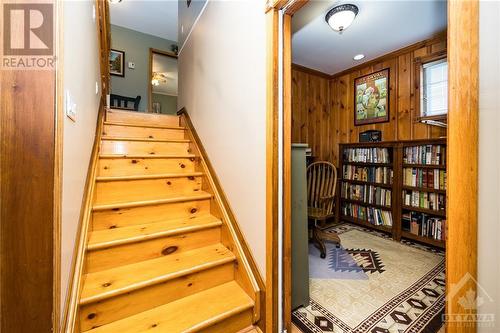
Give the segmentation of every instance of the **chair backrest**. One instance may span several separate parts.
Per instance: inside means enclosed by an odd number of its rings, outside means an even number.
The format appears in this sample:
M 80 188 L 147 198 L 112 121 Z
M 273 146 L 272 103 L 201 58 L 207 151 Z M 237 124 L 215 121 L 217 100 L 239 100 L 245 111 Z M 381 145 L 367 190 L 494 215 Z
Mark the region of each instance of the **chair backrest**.
M 327 216 L 333 214 L 334 204 L 334 199 L 337 181 L 337 169 L 332 163 L 324 161 L 316 162 L 309 165 L 307 169 L 307 188 L 308 208 L 313 208 L 322 215 Z
M 141 96 L 136 96 L 135 98 L 131 97 L 123 96 L 114 94 L 110 94 L 110 101 L 111 107 L 115 107 L 128 109 L 132 109 L 130 106 L 129 108 L 129 102 L 134 104 L 133 105 L 133 109 L 133 110 L 138 111 L 139 104 L 141 99 Z

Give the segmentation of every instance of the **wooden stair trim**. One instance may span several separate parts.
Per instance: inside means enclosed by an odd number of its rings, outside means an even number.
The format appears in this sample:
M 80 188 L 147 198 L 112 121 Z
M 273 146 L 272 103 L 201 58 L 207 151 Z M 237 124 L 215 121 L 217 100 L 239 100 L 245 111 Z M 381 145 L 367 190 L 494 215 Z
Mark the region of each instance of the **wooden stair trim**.
M 199 190 L 199 194 L 193 195 L 180 195 L 175 197 L 169 198 L 148 200 L 138 201 L 134 201 L 119 203 L 96 205 L 92 206 L 92 211 L 99 211 L 117 209 L 130 208 L 144 206 L 148 206 L 189 201 L 197 201 L 207 199 L 214 197 L 210 194 Z
M 185 158 L 190 159 L 198 159 L 199 157 L 194 154 L 132 154 L 128 155 L 120 154 L 101 154 L 100 153 L 99 158 L 104 159 L 127 158 L 146 159 L 150 158 L 165 159 Z
M 244 267 L 255 293 L 254 320 L 254 324 L 258 322 L 260 327 L 259 320 L 265 316 L 265 307 L 261 307 L 261 304 L 265 304 L 265 298 L 264 291 L 266 290 L 264 281 L 255 261 L 252 253 L 247 244 L 248 244 L 239 226 L 218 178 L 198 135 L 186 109 L 182 108 L 177 114 L 181 116 L 181 126 L 187 127 L 187 135 L 191 140 L 199 157 L 204 174 L 205 173 L 207 182 L 214 191 L 214 200 L 220 207 L 222 215 L 222 219 L 227 225 L 233 239 L 235 247 L 234 251 L 238 252 L 241 255 L 237 255 L 240 266 Z
M 156 174 L 137 175 L 123 176 L 100 176 L 96 177 L 96 182 L 122 181 L 134 180 L 153 179 L 173 178 L 192 177 L 196 177 L 203 176 L 203 172 L 186 172 L 184 173 L 178 173 Z
M 103 141 L 126 141 L 147 142 L 153 142 L 174 143 L 189 143 L 190 141 L 191 140 L 185 139 L 158 139 L 154 138 L 132 137 L 126 137 L 106 136 L 102 136 L 101 139 Z
M 121 266 L 107 270 L 87 274 L 81 297 L 79 304 L 84 305 L 97 302 L 140 289 L 201 271 L 232 262 L 237 259 L 232 252 L 220 244 L 218 244 L 167 256 L 148 260 L 124 266 Z M 203 258 L 202 262 L 180 269 L 175 266 L 175 270 L 169 271 L 147 278 L 142 277 L 135 282 L 115 289 L 111 289 L 107 291 L 85 295 L 85 286 L 89 284 L 91 277 L 117 274 L 116 272 L 124 271 L 132 269 L 138 272 L 142 272 L 147 266 L 154 266 L 165 269 L 167 268 L 172 269 L 173 263 L 181 258 L 187 257 L 197 259 Z M 206 257 L 206 253 L 212 253 L 215 249 L 225 251 L 224 256 L 220 257 L 217 253 L 218 258 L 212 254 L 213 258 L 207 262 Z M 135 277 L 140 276 L 136 274 Z
M 179 219 L 163 222 L 156 222 L 112 229 L 104 229 L 91 232 L 89 239 L 89 243 L 87 246 L 87 251 L 92 251 L 110 248 L 122 245 L 140 242 L 153 239 L 181 234 L 189 233 L 202 230 L 209 229 L 221 226 L 222 222 L 214 217 L 212 221 L 208 221 L 192 225 L 187 225 L 182 227 L 178 227 L 170 229 L 166 225 L 171 224 L 175 225 L 175 221 L 191 221 L 206 218 L 202 216 L 200 217 Z M 103 234 L 107 232 L 110 233 L 124 231 L 119 229 L 126 229 L 131 230 L 144 228 L 146 226 L 156 225 L 154 224 L 161 224 L 164 226 L 164 230 L 160 231 L 132 236 L 105 241 L 93 242 L 92 239 L 96 233 Z
M 187 129 L 185 127 L 177 126 L 160 125 L 150 124 L 131 123 L 123 122 L 110 121 L 106 121 L 105 120 L 104 125 L 116 126 L 133 127 L 151 128 L 158 129 L 181 130 L 184 131 Z
M 104 103 L 102 97 L 98 112 L 98 116 L 93 146 L 88 169 L 79 223 L 75 240 L 75 247 L 73 255 L 70 275 L 70 279 L 68 286 L 67 299 L 65 304 L 62 331 L 67 332 L 76 332 L 80 296 L 84 280 L 83 276 L 85 261 L 85 256 L 89 233 L 88 233 L 92 212 L 92 205 L 94 193 L 96 185 L 95 179 L 98 171 L 99 149 L 102 134 L 103 124 L 106 117 Z
M 220 304 L 224 307 L 233 302 L 237 304 L 218 312 L 213 311 L 213 307 L 204 307 L 214 313 L 206 313 L 203 315 L 207 318 L 197 322 L 194 319 L 192 324 L 188 323 L 189 327 L 176 327 L 175 332 L 192 333 L 198 332 L 203 329 L 210 327 L 225 320 L 252 308 L 255 303 L 244 292 L 234 280 L 223 284 L 203 291 L 177 300 L 114 322 L 86 331 L 98 333 L 121 331 L 123 327 L 132 328 L 127 332 L 137 331 L 138 327 L 134 327 L 134 323 L 142 323 L 152 321 L 156 321 L 158 317 L 169 323 L 177 323 L 173 318 L 168 318 L 168 314 L 172 313 L 171 309 L 188 309 L 193 307 L 192 305 L 206 304 L 207 300 L 218 299 L 224 300 Z M 166 329 L 172 329 L 163 327 L 163 332 L 167 332 Z M 197 318 L 195 312 L 191 318 Z

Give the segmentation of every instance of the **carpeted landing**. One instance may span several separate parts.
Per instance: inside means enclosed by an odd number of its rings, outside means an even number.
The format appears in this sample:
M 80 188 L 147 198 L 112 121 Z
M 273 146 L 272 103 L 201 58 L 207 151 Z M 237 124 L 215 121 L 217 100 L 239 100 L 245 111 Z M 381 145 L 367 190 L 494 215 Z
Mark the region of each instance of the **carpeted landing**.
M 334 244 L 327 244 L 327 259 L 321 259 L 318 250 L 311 244 L 309 256 L 310 264 L 310 305 L 293 311 L 293 322 L 305 333 L 343 332 L 348 333 L 436 333 L 442 325 L 441 316 L 444 310 L 445 292 L 445 264 L 443 252 L 427 247 L 409 242 L 397 243 L 384 234 L 349 224 L 343 224 L 329 229 L 339 233 L 343 247 L 337 249 Z

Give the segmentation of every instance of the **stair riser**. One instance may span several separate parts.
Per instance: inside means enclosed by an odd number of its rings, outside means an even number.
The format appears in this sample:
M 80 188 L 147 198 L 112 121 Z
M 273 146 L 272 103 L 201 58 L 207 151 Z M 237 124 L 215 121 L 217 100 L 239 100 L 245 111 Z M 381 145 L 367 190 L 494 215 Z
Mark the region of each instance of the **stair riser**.
M 126 265 L 167 255 L 177 254 L 194 249 L 219 243 L 221 238 L 220 227 L 216 227 L 199 231 L 154 239 L 130 244 L 126 244 L 105 249 L 88 251 L 86 255 L 86 273 L 91 273 Z
M 121 176 L 146 175 L 168 173 L 187 173 L 195 171 L 196 159 L 192 158 L 174 158 L 170 159 L 154 158 L 141 158 L 137 159 L 133 158 L 114 158 L 112 159 L 100 159 L 98 165 L 98 176 Z
M 100 154 L 127 155 L 141 155 L 139 154 L 149 155 L 186 154 L 190 153 L 189 143 L 181 142 L 155 142 L 133 141 L 126 141 L 104 140 L 101 143 L 101 147 Z
M 98 205 L 120 202 L 148 200 L 158 199 L 166 197 L 170 197 L 175 194 L 184 195 L 192 194 L 201 190 L 202 182 L 202 177 L 198 176 L 190 176 L 186 177 L 182 177 L 151 179 L 133 180 L 121 181 L 100 181 L 96 183 L 96 188 L 94 204 Z
M 130 126 L 108 125 L 104 125 L 103 134 L 104 136 L 123 137 L 129 138 L 170 139 L 185 139 L 185 129 L 170 129 L 154 128 L 142 127 Z
M 162 115 L 150 114 L 142 112 L 113 111 L 108 111 L 106 117 L 106 121 L 113 122 L 119 122 L 135 124 L 157 125 L 166 126 L 179 126 L 179 116 L 174 116 Z
M 81 331 L 85 331 L 97 326 L 99 326 L 148 310 L 161 305 L 199 292 L 214 287 L 232 280 L 234 273 L 233 263 L 229 263 L 206 270 L 149 287 L 138 290 L 128 294 L 122 295 L 89 305 L 83 306 L 80 310 L 80 317 Z
M 232 332 L 237 332 L 248 327 L 253 324 L 253 314 L 251 309 L 249 309 L 228 318 L 221 322 L 204 329 L 198 330 L 197 329 L 196 333 L 211 333 Z
M 152 206 L 148 206 L 101 211 L 94 212 L 92 223 L 93 230 L 98 230 L 135 225 L 180 218 L 187 218 L 210 213 L 210 199 L 204 200 L 191 201 L 185 202 L 164 204 Z

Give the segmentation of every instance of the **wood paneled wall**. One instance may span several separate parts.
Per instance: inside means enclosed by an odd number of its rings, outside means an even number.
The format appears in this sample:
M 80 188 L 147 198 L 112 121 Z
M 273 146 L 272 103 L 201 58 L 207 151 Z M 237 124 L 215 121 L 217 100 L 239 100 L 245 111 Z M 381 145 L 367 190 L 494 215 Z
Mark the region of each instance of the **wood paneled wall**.
M 311 148 L 316 159 L 330 161 L 338 165 L 338 144 L 357 142 L 359 133 L 371 129 L 381 130 L 383 141 L 432 138 L 446 136 L 446 129 L 417 122 L 418 112 L 415 107 L 416 94 L 415 61 L 420 58 L 446 52 L 446 34 L 441 35 L 418 43 L 379 58 L 362 65 L 329 77 L 325 74 L 319 73 L 296 66 L 292 68 L 292 142 L 308 143 Z M 369 125 L 354 126 L 354 82 L 355 78 L 380 70 L 388 67 L 390 71 L 390 122 Z

